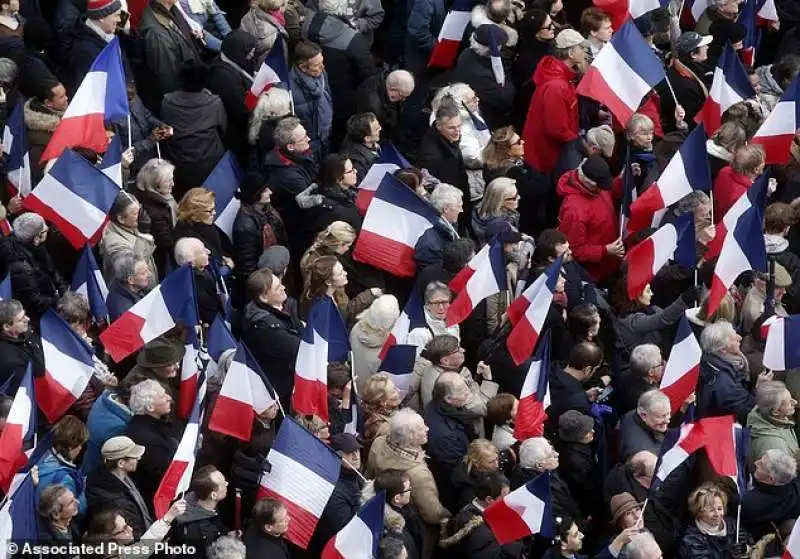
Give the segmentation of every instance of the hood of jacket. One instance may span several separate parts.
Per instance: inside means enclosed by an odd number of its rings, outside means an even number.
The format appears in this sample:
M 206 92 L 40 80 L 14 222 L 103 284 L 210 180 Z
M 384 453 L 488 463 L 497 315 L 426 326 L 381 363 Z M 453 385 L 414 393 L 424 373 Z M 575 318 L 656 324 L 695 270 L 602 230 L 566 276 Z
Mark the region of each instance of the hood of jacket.
M 786 430 L 790 432 L 792 437 L 795 424 L 795 422 L 790 420 L 781 420 L 777 418 L 763 415 L 757 407 L 748 414 L 747 421 L 747 425 L 751 430 L 752 436 L 761 436 L 774 435 L 776 430 Z
M 386 339 L 386 332 L 378 331 L 364 327 L 365 323 L 363 320 L 359 320 L 353 327 L 351 334 L 359 343 L 368 348 L 378 348 L 382 347 Z
M 252 62 L 255 56 L 256 39 L 248 32 L 240 28 L 233 31 L 223 39 L 221 52 L 231 61 L 240 67 L 239 68 L 248 72 L 252 70 Z
M 496 25 L 504 30 L 508 37 L 505 43 L 506 47 L 512 48 L 517 45 L 519 38 L 517 30 L 513 28 L 505 23 L 498 23 L 490 19 L 489 18 L 484 5 L 480 4 L 473 8 L 471 14 L 471 23 L 473 28 L 477 29 L 480 25 L 489 24 Z
M 389 468 L 398 469 L 402 471 L 407 471 L 420 465 L 425 466 L 425 454 L 421 449 L 418 451 L 390 446 L 386 436 L 380 436 L 375 439 L 371 448 L 370 452 L 375 454 L 375 462 L 379 465 L 379 469 L 385 469 Z
M 775 79 L 771 71 L 772 69 L 772 65 L 757 67 L 756 72 L 760 79 L 761 95 L 765 94 L 779 98 L 783 96 L 784 92 L 783 88 L 778 83 Z
M 764 235 L 766 250 L 767 254 L 778 254 L 787 250 L 789 246 L 789 243 L 787 239 L 780 235 L 764 233 Z
M 22 242 L 14 235 L 3 239 L 0 243 L 0 260 L 7 265 L 14 262 L 25 261 L 35 261 L 36 257 L 34 253 L 35 247 Z
M 294 155 L 296 154 L 287 153 L 281 150 L 277 146 L 264 157 L 261 165 L 263 166 L 268 177 L 270 170 L 281 169 L 285 167 L 295 166 L 299 166 L 305 161 L 311 161 L 310 156 Z
M 443 532 L 448 535 L 442 537 L 439 542 L 439 546 L 445 549 L 455 546 L 467 537 L 485 522 L 480 510 L 471 503 L 459 511 L 457 515 L 449 522 Z
M 115 398 L 113 392 L 106 390 L 100 396 L 92 408 L 92 415 L 98 414 L 101 416 L 115 416 L 126 423 L 129 421 L 132 416 L 129 407 L 124 405 Z
M 33 131 L 52 132 L 56 129 L 61 120 L 63 112 L 57 112 L 49 110 L 36 100 L 32 98 L 25 103 L 23 110 L 23 114 L 26 127 Z
M 571 82 L 577 77 L 577 73 L 564 62 L 550 55 L 543 57 L 536 68 L 533 78 L 534 83 L 538 87 L 548 82 L 558 80 L 567 82 Z

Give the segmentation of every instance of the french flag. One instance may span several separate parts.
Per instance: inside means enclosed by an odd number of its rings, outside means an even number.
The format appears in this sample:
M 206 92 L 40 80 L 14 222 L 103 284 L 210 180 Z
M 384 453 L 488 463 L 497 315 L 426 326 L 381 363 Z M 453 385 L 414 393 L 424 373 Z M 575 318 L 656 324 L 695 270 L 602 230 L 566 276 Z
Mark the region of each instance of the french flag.
M 507 280 L 505 262 L 504 245 L 500 240 L 496 239 L 484 246 L 450 282 L 449 288 L 457 294 L 453 303 L 449 308 L 447 316 L 447 327 L 460 323 L 468 317 L 480 302 L 491 296 L 501 292 L 507 289 Z
M 108 218 L 107 215 L 120 190 L 119 186 L 81 156 L 67 148 L 60 156 L 50 170 L 23 201 L 24 208 L 37 213 L 54 224 L 76 250 L 87 244 L 94 245 L 100 238 Z
M 449 69 L 454 67 L 457 59 L 465 32 L 471 21 L 471 12 L 476 2 L 472 0 L 455 0 L 446 15 L 436 43 L 431 53 L 428 63 L 428 67 L 433 68 Z
M 420 237 L 438 221 L 442 219 L 437 211 L 426 201 L 421 198 L 407 186 L 390 174 L 385 174 L 366 213 L 353 253 L 354 259 L 390 273 L 399 277 L 414 277 L 416 273 L 415 248 Z
M 396 344 L 406 344 L 407 342 L 409 333 L 418 328 L 427 328 L 422 300 L 419 290 L 415 287 L 411 291 L 404 308 L 398 318 L 395 322 L 378 356 L 382 360 L 386 359 L 389 349 Z
M 693 27 L 696 22 L 698 21 L 709 5 L 709 0 L 686 0 L 683 12 L 681 16 L 682 23 L 685 23 L 689 27 Z
M 386 174 L 391 174 L 400 169 L 410 168 L 410 164 L 395 147 L 392 143 L 386 142 L 381 148 L 380 153 L 366 173 L 358 187 L 358 191 L 355 202 L 358 209 L 362 214 L 365 214 L 377 190 Z
M 170 464 L 165 472 L 153 497 L 154 510 L 156 518 L 161 518 L 169 509 L 172 502 L 189 489 L 200 441 L 200 427 L 204 411 L 204 399 L 198 395 L 193 404 L 190 417 Z
M 12 229 L 10 223 L 7 218 L 0 220 L 0 237 L 7 237 L 11 235 Z
M 708 310 L 709 316 L 715 312 L 723 298 L 738 276 L 743 272 L 751 270 L 767 272 L 766 250 L 763 234 L 763 215 L 766 198 L 767 176 L 765 172 L 733 206 L 726 214 L 724 220 L 724 232 L 717 230 L 715 238 L 723 238 L 716 265 L 708 299 Z
M 238 343 L 235 355 L 224 380 L 209 420 L 209 429 L 245 441 L 251 441 L 253 419 L 277 403 L 277 399 L 272 388 L 258 364 L 243 343 Z
M 519 365 L 531 356 L 537 344 L 555 294 L 556 286 L 562 269 L 562 258 L 560 257 L 547 267 L 544 273 L 535 280 L 508 308 L 507 315 L 513 327 L 507 339 L 507 346 L 515 364 Z
M 248 110 L 252 111 L 256 106 L 260 95 L 265 91 L 279 83 L 285 84 L 287 90 L 291 91 L 289 70 L 287 66 L 286 44 L 282 36 L 279 34 L 272 48 L 263 61 L 256 75 L 250 88 L 246 93 L 244 103 Z
M 751 439 L 751 428 L 747 427 L 743 427 L 737 423 L 733 423 L 733 442 L 735 451 L 736 463 L 736 474 L 730 476 L 736 483 L 741 498 L 747 490 L 749 483 L 749 477 L 747 474 L 747 463 Z
M 0 301 L 6 300 L 10 300 L 12 297 L 12 289 L 11 276 L 9 272 L 5 277 L 0 284 Z
M 108 145 L 108 139 L 104 126 L 104 122 L 114 122 L 127 117 L 129 113 L 129 109 L 125 77 L 122 63 L 119 39 L 115 37 L 99 54 L 71 100 L 67 109 L 40 158 L 41 163 L 60 156 L 67 147 L 84 147 L 99 153 L 105 152 Z
M 776 371 L 786 371 L 800 366 L 800 315 L 793 315 L 786 317 L 776 317 L 769 327 L 764 351 L 763 364 L 765 368 Z
M 122 141 L 120 136 L 115 134 L 112 138 L 98 166 L 101 171 L 116 184 L 121 188 L 123 187 L 122 158 Z
M 490 55 L 492 71 L 496 82 L 499 86 L 504 87 L 506 78 L 501 55 L 502 46 L 498 41 L 497 33 L 489 33 L 489 42 L 488 46 Z M 493 26 L 494 29 L 497 26 Z
M 83 294 L 88 300 L 91 312 L 96 322 L 107 321 L 109 315 L 106 303 L 109 291 L 107 285 L 90 246 L 86 245 L 83 250 L 75 270 L 70 289 L 77 293 Z
M 549 377 L 550 373 L 550 332 L 548 329 L 537 348 L 536 353 L 530 361 L 525 380 L 520 395 L 518 410 L 515 423 L 514 438 L 518 440 L 525 440 L 529 438 L 543 436 L 543 427 L 548 415 L 544 412 L 550 405 Z
M 705 445 L 705 437 L 701 426 L 697 423 L 684 423 L 678 428 L 668 430 L 661 444 L 659 455 L 651 485 L 650 490 L 655 491 L 662 482 L 694 453 Z
M 18 388 L 9 412 L 5 426 L 0 434 L 0 489 L 7 494 L 15 475 L 28 461 L 25 451 L 25 447 L 31 445 L 34 439 L 36 428 L 36 409 L 33 382 L 33 374 L 30 362 L 24 376 Z
M 705 151 L 707 137 L 702 125 L 694 129 L 673 156 L 656 182 L 649 187 L 632 203 L 630 208 L 631 214 L 628 223 L 628 231 L 634 232 L 647 227 L 658 226 L 665 209 L 695 190 L 712 191 L 712 182 L 708 158 Z
M 186 419 L 190 416 L 194 403 L 198 398 L 205 399 L 205 378 L 200 361 L 200 350 L 198 338 L 194 330 L 187 330 L 183 358 L 181 363 L 179 391 L 176 413 L 181 419 Z
M 20 98 L 9 116 L 4 128 L 2 142 L 3 153 L 6 158 L 7 180 L 10 196 L 18 194 L 25 198 L 32 190 L 30 159 L 26 128 L 23 117 L 24 100 Z
M 66 322 L 51 309 L 44 314 L 40 322 L 41 342 L 44 356 L 45 370 L 41 376 L 36 375 L 34 379 L 38 405 L 50 423 L 54 423 L 63 416 L 70 407 L 84 392 L 94 372 L 93 350 L 72 329 Z
M 241 184 L 242 172 L 232 153 L 228 150 L 202 184 L 215 193 L 216 218 L 214 223 L 229 239 L 233 240 L 232 234 L 234 221 L 240 207 L 240 201 L 234 194 Z
M 181 323 L 190 328 L 198 326 L 197 308 L 192 271 L 188 266 L 183 266 L 166 277 L 163 282 L 151 291 L 147 295 L 114 321 L 107 329 L 100 334 L 100 339 L 109 354 L 117 363 L 149 342 Z
M 712 135 L 720 126 L 723 113 L 730 107 L 735 104 L 755 96 L 755 92 L 743 67 L 741 62 L 730 44 L 726 43 L 723 51 L 717 62 L 709 94 L 701 110 L 695 117 L 695 122 L 703 124 L 707 133 Z
M 343 318 L 331 297 L 325 295 L 318 298 L 311 308 L 296 359 L 294 386 L 291 403 L 294 413 L 309 415 L 316 415 L 326 422 L 329 420 L 327 394 L 327 367 L 330 362 L 346 360 L 350 349 L 347 331 Z
M 218 362 L 224 352 L 230 349 L 237 349 L 237 343 L 222 315 L 217 314 L 208 331 L 207 340 L 207 350 L 210 357 L 214 362 Z
M 629 0 L 628 4 L 629 4 L 628 10 L 632 19 L 636 19 L 657 9 L 662 8 L 666 8 L 669 3 L 669 0 Z
M 341 466 L 340 458 L 325 444 L 291 418 L 287 417 L 281 424 L 276 438 L 267 456 L 270 470 L 262 473 L 258 497 L 277 499 L 285 505 L 291 518 L 286 539 L 305 550 L 338 480 Z
M 536 534 L 549 538 L 553 536 L 552 516 L 551 507 L 550 476 L 549 472 L 545 472 L 492 504 L 484 510 L 483 516 L 486 523 L 492 531 L 499 545 L 503 545 Z
M 699 374 L 702 350 L 692 330 L 687 319 L 684 315 L 679 322 L 674 343 L 670 351 L 659 388 L 670 400 L 672 414 L 677 413 L 688 397 L 696 390 Z
M 664 67 L 654 52 L 647 45 L 633 22 L 629 20 L 614 35 L 611 40 L 600 52 L 594 60 L 577 87 L 578 94 L 594 99 L 607 106 L 624 127 L 630 118 L 634 114 L 644 98 L 654 86 L 665 79 Z
M 688 269 L 693 269 L 695 265 L 695 240 L 693 216 L 690 212 L 679 217 L 672 223 L 664 225 L 646 239 L 636 245 L 626 253 L 625 258 L 628 264 L 627 275 L 627 286 L 628 296 L 631 301 L 642 294 L 646 286 L 664 265 L 671 260 Z
M 788 540 L 786 544 L 782 558 L 785 559 L 800 559 L 800 517 L 795 522 Z
M 322 552 L 321 559 L 369 559 L 379 556 L 379 545 L 383 532 L 385 500 L 385 492 L 382 491 L 365 503 L 358 512 L 326 545 Z
M 769 115 L 755 134 L 751 141 L 763 146 L 766 154 L 766 164 L 787 164 L 790 159 L 790 148 L 796 132 L 800 125 L 800 76 L 797 76 L 789 85 L 780 101 Z
M 399 344 L 390 346 L 377 371 L 388 374 L 394 383 L 400 394 L 401 399 L 407 395 L 411 384 L 416 357 L 417 347 L 412 345 Z
M 29 475 L 31 467 L 36 464 L 29 459 L 24 476 L 19 474 L 20 482 L 11 488 L 8 496 L 0 510 L 0 544 L 2 548 L 0 554 L 0 559 L 9 559 L 16 556 L 8 551 L 8 542 L 36 541 L 39 537 L 38 512 L 37 508 L 38 502 L 36 487 L 33 483 L 33 477 Z

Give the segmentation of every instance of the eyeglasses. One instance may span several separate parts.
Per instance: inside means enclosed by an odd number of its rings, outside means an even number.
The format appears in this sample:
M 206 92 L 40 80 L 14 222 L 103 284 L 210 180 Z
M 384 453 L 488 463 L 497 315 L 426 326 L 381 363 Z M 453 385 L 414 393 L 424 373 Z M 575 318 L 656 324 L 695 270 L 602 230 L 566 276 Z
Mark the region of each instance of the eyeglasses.
M 442 306 L 446 306 L 450 304 L 450 300 L 442 300 L 438 301 L 429 301 L 429 305 L 433 306 L 437 306 L 441 307 Z

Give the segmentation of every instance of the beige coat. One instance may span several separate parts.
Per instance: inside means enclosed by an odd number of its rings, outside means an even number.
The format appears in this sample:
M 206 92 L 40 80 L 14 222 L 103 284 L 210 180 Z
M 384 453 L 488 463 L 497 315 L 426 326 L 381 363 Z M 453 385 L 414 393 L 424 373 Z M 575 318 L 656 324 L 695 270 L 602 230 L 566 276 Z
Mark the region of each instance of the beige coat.
M 424 537 L 422 555 L 423 559 L 430 559 L 433 555 L 441 523 L 450 517 L 450 512 L 440 503 L 438 490 L 435 480 L 425 460 L 425 453 L 421 450 L 415 451 L 394 447 L 388 444 L 386 436 L 380 436 L 374 442 L 371 447 L 367 463 L 368 475 L 373 478 L 376 473 L 391 469 L 396 469 L 407 473 L 409 477 L 411 486 L 411 498 L 426 526 Z
M 158 279 L 158 273 L 153 256 L 155 249 L 155 243 L 152 235 L 126 229 L 111 221 L 103 232 L 100 248 L 101 255 L 103 262 L 103 274 L 108 284 L 113 280 L 113 266 L 116 256 L 126 250 L 131 251 L 137 256 L 147 261 L 151 274 L 151 287 L 154 287 Z

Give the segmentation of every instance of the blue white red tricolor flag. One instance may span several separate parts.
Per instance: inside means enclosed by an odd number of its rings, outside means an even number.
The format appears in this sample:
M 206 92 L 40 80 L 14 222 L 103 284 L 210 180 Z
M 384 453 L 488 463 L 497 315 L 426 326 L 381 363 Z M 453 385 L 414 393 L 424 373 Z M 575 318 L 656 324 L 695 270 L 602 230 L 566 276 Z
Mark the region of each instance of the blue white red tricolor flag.
M 789 162 L 791 151 L 791 144 L 800 125 L 800 76 L 796 76 L 786 89 L 781 99 L 752 138 L 752 142 L 762 145 L 766 154 L 766 164 L 785 164 Z
M 553 525 L 550 483 L 550 472 L 545 472 L 492 504 L 484 510 L 484 520 L 492 531 L 497 541 L 501 545 L 537 534 L 549 539 L 553 534 Z
M 365 503 L 358 512 L 326 545 L 322 552 L 321 559 L 367 559 L 379 556 L 379 545 L 383 532 L 385 501 L 385 492 L 382 491 Z
M 12 298 L 12 290 L 11 275 L 9 272 L 5 277 L 0 283 L 0 301 L 4 300 L 8 300 Z
M 764 367 L 776 371 L 785 371 L 800 367 L 800 315 L 791 315 L 787 317 L 775 317 L 769 326 L 764 352 L 763 363 Z
M 627 21 L 597 55 L 578 85 L 577 93 L 596 100 L 607 106 L 624 127 L 630 118 L 636 111 L 644 98 L 656 84 L 664 80 L 665 76 L 664 66 L 653 51 L 646 43 L 633 22 Z
M 27 443 L 32 443 L 36 428 L 36 401 L 34 393 L 32 368 L 30 362 L 20 383 L 13 401 L 3 430 L 0 434 L 0 489 L 6 493 L 8 492 L 15 473 L 28 462 L 25 450 Z
M 110 141 L 106 150 L 98 167 L 102 172 L 121 188 L 123 187 L 122 158 L 122 145 L 121 137 L 115 134 Z
M 242 172 L 232 153 L 227 151 L 203 183 L 205 187 L 215 193 L 215 201 L 216 217 L 214 223 L 229 239 L 233 240 L 233 223 L 240 207 L 240 200 L 234 196 L 241 183 Z
M 529 362 L 525 379 L 520 395 L 517 416 L 514 429 L 514 438 L 521 441 L 533 437 L 542 437 L 544 423 L 547 418 L 546 411 L 550 404 L 549 378 L 550 374 L 550 331 L 548 330 L 541 339 L 535 354 Z
M 281 424 L 276 438 L 267 456 L 270 469 L 262 473 L 258 497 L 280 500 L 286 507 L 291 518 L 286 538 L 305 550 L 338 480 L 341 466 L 340 458 L 324 443 L 297 423 L 291 418 L 287 417 Z
M 673 415 L 678 412 L 683 404 L 691 394 L 695 392 L 698 382 L 702 350 L 685 316 L 683 316 L 679 322 L 674 344 L 671 348 L 659 388 L 670 400 L 671 411 Z
M 394 383 L 400 394 L 401 399 L 405 397 L 409 390 L 413 374 L 413 370 L 417 355 L 417 347 L 413 345 L 399 344 L 390 346 L 377 371 L 388 374 Z
M 444 20 L 436 43 L 429 58 L 428 67 L 447 69 L 454 67 L 465 32 L 470 23 L 472 7 L 477 3 L 473 0 L 454 0 Z
M 755 92 L 740 60 L 728 42 L 725 46 L 715 68 L 711 88 L 702 108 L 695 118 L 695 122 L 703 124 L 707 134 L 714 134 L 721 124 L 723 113 L 733 105 L 755 96 Z
M 295 413 L 318 416 L 324 421 L 328 422 L 327 369 L 329 362 L 345 361 L 350 349 L 346 325 L 332 297 L 325 295 L 318 298 L 312 305 L 297 355 L 295 368 L 294 387 L 292 395 L 292 408 Z
M 70 289 L 75 292 L 82 294 L 87 298 L 93 318 L 96 322 L 107 321 L 109 313 L 106 304 L 109 291 L 107 285 L 90 246 L 86 245 L 75 269 Z
M 156 287 L 116 320 L 104 331 L 100 334 L 100 339 L 109 355 L 117 362 L 143 347 L 148 342 L 156 338 L 181 323 L 190 328 L 195 328 L 198 324 L 197 308 L 192 271 L 189 267 L 183 266 L 170 274 Z
M 447 318 L 448 327 L 460 323 L 467 318 L 478 305 L 482 301 L 489 297 L 507 289 L 507 280 L 505 262 L 504 245 L 499 239 L 495 239 L 483 247 L 451 281 L 448 287 L 456 294 L 455 299 L 448 309 Z
M 366 214 L 353 253 L 354 259 L 376 267 L 399 277 L 412 277 L 416 276 L 417 266 L 414 257 L 416 244 L 425 232 L 442 219 L 434 208 L 391 174 L 385 174 L 375 194 Z
M 190 415 L 194 404 L 198 397 L 205 399 L 205 373 L 200 357 L 200 346 L 198 337 L 193 329 L 187 329 L 183 356 L 180 369 L 180 379 L 178 400 L 176 404 L 176 414 L 182 419 L 187 419 Z
M 422 300 L 419 289 L 415 286 L 412 290 L 401 313 L 395 322 L 378 356 L 381 360 L 385 359 L 391 346 L 398 344 L 407 344 L 409 333 L 417 328 L 427 328 Z
M 558 280 L 561 274 L 563 259 L 560 257 L 547 267 L 544 273 L 535 280 L 509 307 L 507 313 L 513 327 L 507 339 L 507 345 L 510 354 L 515 364 L 519 365 L 531 356 L 541 334 L 555 294 Z
M 60 156 L 65 149 L 71 147 L 85 147 L 97 153 L 104 153 L 108 145 L 108 139 L 104 125 L 105 122 L 113 122 L 128 117 L 129 107 L 119 41 L 115 36 L 98 55 L 72 98 L 65 112 L 40 158 L 41 163 Z
M 289 70 L 286 62 L 287 58 L 287 47 L 282 35 L 279 33 L 270 51 L 265 58 L 260 67 L 256 75 L 250 88 L 246 93 L 244 102 L 246 107 L 251 111 L 256 107 L 259 96 L 265 91 L 279 83 L 285 84 L 287 90 L 291 91 L 291 86 Z
M 7 180 L 10 196 L 18 194 L 23 197 L 27 196 L 32 190 L 30 155 L 26 129 L 23 117 L 24 108 L 24 99 L 19 99 L 16 105 L 9 116 L 4 128 L 2 141 L 3 153 L 6 158 Z
M 409 163 L 390 142 L 385 142 L 382 146 L 380 153 L 368 170 L 358 186 L 358 191 L 355 202 L 358 209 L 364 215 L 385 175 L 394 173 L 398 169 L 411 167 Z

